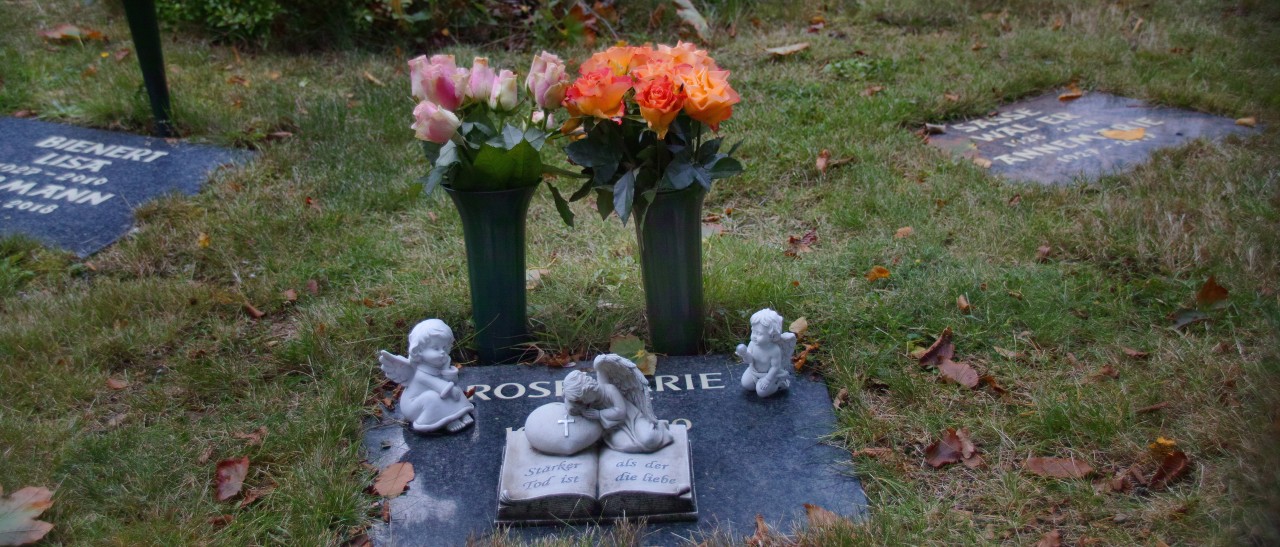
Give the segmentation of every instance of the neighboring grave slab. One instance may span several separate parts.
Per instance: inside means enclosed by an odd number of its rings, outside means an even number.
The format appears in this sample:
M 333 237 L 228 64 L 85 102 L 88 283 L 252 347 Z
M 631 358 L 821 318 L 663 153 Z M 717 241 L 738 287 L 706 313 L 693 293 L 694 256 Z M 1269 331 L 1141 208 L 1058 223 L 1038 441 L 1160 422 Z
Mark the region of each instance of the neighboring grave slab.
M 15 118 L 0 118 L 0 235 L 24 234 L 51 246 L 64 248 L 84 257 L 112 243 L 131 228 L 133 210 L 141 204 L 171 192 L 195 194 L 214 169 L 221 165 L 243 161 L 251 156 L 251 152 L 180 143 L 171 143 L 163 139 Z
M 698 521 L 649 524 L 643 545 L 674 545 L 700 532 L 729 531 L 740 539 L 753 533 L 757 513 L 776 529 L 786 531 L 805 521 L 804 503 L 811 503 L 859 519 L 866 511 L 866 498 L 851 466 L 849 452 L 824 443 L 823 438 L 835 431 L 835 417 L 826 383 L 806 377 L 796 378 L 787 392 L 764 400 L 743 391 L 738 382 L 744 366 L 723 356 L 661 358 L 651 384 L 657 417 L 687 426 Z M 498 508 L 498 488 L 508 430 L 517 431 L 536 407 L 562 399 L 559 383 L 570 370 L 512 365 L 463 368 L 458 386 L 475 387 L 476 424 L 458 434 L 428 437 L 416 434 L 389 417 L 371 425 L 364 438 L 370 463 L 381 469 L 400 461 L 412 462 L 416 476 L 405 493 L 390 501 L 390 524 L 379 523 L 370 533 L 379 545 L 457 545 L 494 531 Z M 519 538 L 581 533 L 586 525 L 519 527 L 511 532 Z
M 1256 130 L 1241 126 L 1228 118 L 1173 108 L 1148 106 L 1140 101 L 1103 93 L 1089 92 L 1076 100 L 1061 101 L 1057 92 L 1000 108 L 995 115 L 945 125 L 943 134 L 929 135 L 929 144 L 972 159 L 983 167 L 990 161 L 990 171 L 1010 179 L 1051 185 L 1068 183 L 1080 179 L 1094 179 L 1145 162 L 1155 150 L 1182 145 L 1197 138 L 1219 141 L 1231 134 L 1252 135 Z M 1132 137 L 1141 132 L 1137 140 L 1123 140 Z

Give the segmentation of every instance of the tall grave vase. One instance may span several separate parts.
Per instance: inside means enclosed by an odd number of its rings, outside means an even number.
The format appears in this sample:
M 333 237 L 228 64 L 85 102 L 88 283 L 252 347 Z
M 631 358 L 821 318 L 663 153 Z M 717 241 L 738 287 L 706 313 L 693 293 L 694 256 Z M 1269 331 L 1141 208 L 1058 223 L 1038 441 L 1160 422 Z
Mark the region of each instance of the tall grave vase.
M 480 365 L 516 363 L 523 352 L 520 345 L 529 341 L 526 304 L 525 267 L 526 214 L 537 185 L 524 188 L 498 191 L 468 192 L 445 188 L 458 210 L 462 220 L 467 259 L 473 320 L 476 331 L 475 339 Z
M 701 232 L 702 204 L 706 193 L 700 185 L 695 184 L 683 190 L 657 193 L 651 204 L 635 200 L 636 227 L 651 342 L 654 352 L 669 355 L 694 355 L 702 352 L 704 310 L 702 276 L 702 239 Z

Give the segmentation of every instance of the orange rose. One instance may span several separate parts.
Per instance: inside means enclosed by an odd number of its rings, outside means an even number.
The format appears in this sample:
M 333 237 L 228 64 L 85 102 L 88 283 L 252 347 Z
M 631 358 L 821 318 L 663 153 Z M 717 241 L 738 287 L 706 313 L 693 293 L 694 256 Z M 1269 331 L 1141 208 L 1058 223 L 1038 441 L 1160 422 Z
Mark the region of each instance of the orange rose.
M 628 76 L 616 75 L 606 66 L 592 72 L 585 73 L 572 84 L 566 92 L 563 104 L 568 110 L 571 116 L 589 115 L 600 118 L 612 118 L 624 115 L 625 111 L 623 99 L 632 84 L 632 79 Z
M 675 119 L 684 105 L 686 97 L 680 90 L 679 82 L 664 74 L 655 76 L 639 82 L 636 86 L 636 94 L 635 99 L 640 108 L 641 114 L 648 123 L 649 128 L 657 133 L 659 139 L 664 138 L 669 126 Z
M 716 71 L 720 69 L 705 50 L 698 50 L 694 44 L 680 41 L 675 47 L 664 45 L 659 45 L 655 56 L 669 58 L 675 65 L 687 64 L 696 69 L 706 69 Z
M 732 106 L 740 101 L 739 94 L 726 82 L 730 72 L 703 68 L 682 76 L 686 98 L 684 107 L 689 116 L 708 125 L 714 130 L 718 130 L 718 124 L 732 116 Z
M 579 69 L 580 74 L 585 75 L 589 73 L 598 71 L 602 68 L 609 68 L 614 75 L 625 75 L 635 66 L 644 64 L 653 51 L 646 47 L 614 46 L 604 51 L 595 53 L 587 61 L 583 62 Z

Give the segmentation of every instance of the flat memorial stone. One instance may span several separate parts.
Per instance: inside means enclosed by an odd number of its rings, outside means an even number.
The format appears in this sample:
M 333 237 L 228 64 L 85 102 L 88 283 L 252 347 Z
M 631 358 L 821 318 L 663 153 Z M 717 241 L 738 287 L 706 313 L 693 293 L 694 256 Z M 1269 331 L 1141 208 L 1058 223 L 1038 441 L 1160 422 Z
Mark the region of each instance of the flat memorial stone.
M 84 128 L 31 120 L 5 117 L 0 119 L 0 236 L 24 234 L 51 246 L 63 248 L 85 257 L 109 245 L 131 228 L 133 211 L 138 205 L 171 192 L 195 194 L 214 169 L 223 164 L 243 161 L 253 155 L 247 151 L 169 142 L 164 139 Z
M 1145 162 L 1155 150 L 1182 145 L 1196 139 L 1220 141 L 1227 136 L 1252 134 L 1257 131 L 1237 124 L 1228 118 L 1173 108 L 1148 106 L 1142 101 L 1091 91 L 1076 100 L 1061 101 L 1057 92 L 1000 108 L 995 115 L 942 126 L 945 133 L 928 136 L 930 144 L 984 165 L 989 162 L 991 172 L 1013 180 L 1035 182 L 1047 185 L 1064 184 L 1081 179 L 1094 179 Z M 1141 133 L 1137 140 L 1125 140 L 1109 137 L 1103 132 L 1118 132 L 1110 135 L 1131 138 Z
M 835 417 L 826 383 L 799 376 L 786 393 L 763 400 L 742 390 L 738 382 L 744 366 L 724 356 L 661 358 L 650 382 L 657 417 L 687 426 L 699 520 L 647 525 L 643 545 L 678 544 L 701 532 L 729 531 L 740 539 L 753 533 L 757 513 L 771 526 L 785 533 L 805 521 L 804 503 L 811 503 L 857 519 L 866 512 L 866 499 L 846 451 L 824 443 L 823 438 L 835 430 Z M 558 382 L 572 370 L 511 365 L 462 368 L 458 385 L 475 388 L 476 424 L 456 435 L 422 437 L 393 420 L 398 416 L 388 411 L 380 422 L 371 422 L 365 436 L 368 460 L 379 469 L 400 461 L 411 462 L 416 475 L 406 492 L 390 500 L 390 523 L 379 523 L 370 533 L 378 545 L 458 545 L 494 532 L 498 505 L 498 487 L 508 429 L 518 430 L 533 409 L 561 399 Z M 527 539 L 554 534 L 580 534 L 587 524 L 512 528 L 512 536 Z

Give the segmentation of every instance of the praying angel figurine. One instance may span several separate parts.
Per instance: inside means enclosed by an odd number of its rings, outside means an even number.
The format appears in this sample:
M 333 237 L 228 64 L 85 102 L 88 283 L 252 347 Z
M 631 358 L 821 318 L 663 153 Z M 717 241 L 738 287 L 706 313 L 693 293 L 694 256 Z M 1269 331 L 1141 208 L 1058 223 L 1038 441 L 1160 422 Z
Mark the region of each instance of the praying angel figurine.
M 388 378 L 405 386 L 399 400 L 400 412 L 410 422 L 413 429 L 421 433 L 447 432 L 451 433 L 459 431 L 474 423 L 474 406 L 456 384 L 458 372 L 451 364 L 449 353 L 455 338 L 449 325 L 438 319 L 428 319 L 417 324 L 409 334 L 409 358 L 382 351 L 379 356 L 381 367 Z
M 789 388 L 791 380 L 790 368 L 792 355 L 796 344 L 796 334 L 783 331 L 783 317 L 772 309 L 766 308 L 754 313 L 750 319 L 751 329 L 750 343 L 737 345 L 736 354 L 748 365 L 741 378 L 741 383 L 744 390 L 753 391 L 760 397 L 767 397 Z

